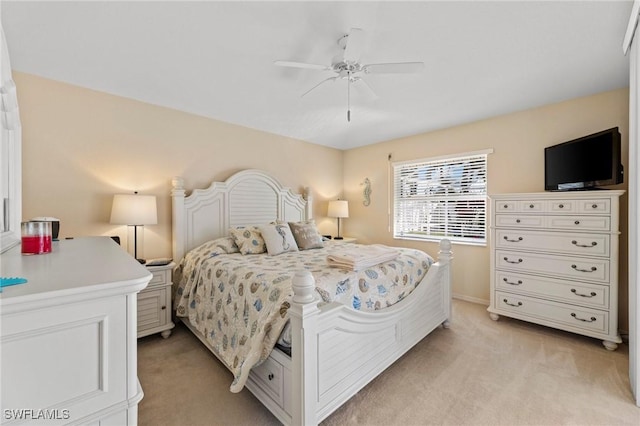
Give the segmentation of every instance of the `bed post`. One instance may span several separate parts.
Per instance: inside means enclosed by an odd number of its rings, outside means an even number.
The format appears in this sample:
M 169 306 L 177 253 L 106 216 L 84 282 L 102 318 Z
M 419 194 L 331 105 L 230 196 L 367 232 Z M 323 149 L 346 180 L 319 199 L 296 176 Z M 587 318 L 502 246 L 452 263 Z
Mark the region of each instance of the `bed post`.
M 294 294 L 289 312 L 291 324 L 292 344 L 291 364 L 292 381 L 292 425 L 298 426 L 317 425 L 317 388 L 318 384 L 317 355 L 317 320 L 319 312 L 315 295 L 315 281 L 311 273 L 305 269 L 295 273 L 292 282 L 292 286 Z
M 438 261 L 441 265 L 442 269 L 442 279 L 443 289 L 444 307 L 445 305 L 447 319 L 442 324 L 444 328 L 449 328 L 451 319 L 452 307 L 452 290 L 451 267 L 451 262 L 453 258 L 451 248 L 452 246 L 450 240 L 446 239 L 442 239 L 439 244 Z
M 184 221 L 184 196 L 185 198 L 184 182 L 181 177 L 172 177 L 172 189 L 171 193 L 172 199 L 172 254 L 174 261 L 179 262 L 184 255 L 185 242 Z

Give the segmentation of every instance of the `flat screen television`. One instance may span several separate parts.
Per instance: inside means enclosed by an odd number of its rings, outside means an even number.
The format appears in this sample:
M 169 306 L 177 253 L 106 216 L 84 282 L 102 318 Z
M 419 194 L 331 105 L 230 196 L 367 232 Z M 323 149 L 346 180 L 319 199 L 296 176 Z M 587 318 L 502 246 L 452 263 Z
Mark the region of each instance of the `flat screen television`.
M 613 128 L 545 148 L 545 191 L 584 190 L 595 189 L 603 186 L 619 184 L 623 182 L 623 167 L 621 161 L 621 137 L 618 127 Z

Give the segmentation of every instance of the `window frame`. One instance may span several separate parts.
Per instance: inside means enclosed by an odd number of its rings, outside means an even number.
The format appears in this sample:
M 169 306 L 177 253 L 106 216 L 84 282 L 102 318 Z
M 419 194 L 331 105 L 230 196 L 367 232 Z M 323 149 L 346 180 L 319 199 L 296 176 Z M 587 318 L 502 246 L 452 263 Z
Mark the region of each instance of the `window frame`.
M 488 191 L 488 155 L 494 152 L 492 149 L 390 163 L 392 181 L 390 187 L 392 213 L 391 217 L 393 238 L 407 240 L 437 242 L 444 238 L 449 239 L 452 243 L 470 245 L 486 246 L 488 239 L 489 200 Z M 437 175 L 438 179 L 422 179 L 413 184 L 417 189 L 412 188 L 412 192 L 421 191 L 423 193 L 400 197 L 400 192 L 407 189 L 409 184 L 399 182 L 400 177 L 415 176 L 421 174 L 432 176 Z M 405 204 L 415 202 L 418 208 L 415 212 L 410 208 L 399 209 L 400 202 Z M 423 222 L 425 216 L 436 217 L 436 221 L 427 223 Z M 447 192 L 453 189 L 454 185 L 464 189 L 464 192 Z M 400 225 L 408 216 L 413 216 L 407 225 Z M 455 209 L 461 205 L 467 206 L 462 213 Z M 457 178 L 452 178 L 454 169 L 457 169 Z M 438 227 L 442 232 L 434 232 L 433 227 Z M 427 229 L 416 230 L 416 223 L 419 227 Z M 478 188 L 478 180 L 484 183 Z M 476 222 L 464 225 L 466 221 Z M 440 191 L 432 191 L 436 187 Z

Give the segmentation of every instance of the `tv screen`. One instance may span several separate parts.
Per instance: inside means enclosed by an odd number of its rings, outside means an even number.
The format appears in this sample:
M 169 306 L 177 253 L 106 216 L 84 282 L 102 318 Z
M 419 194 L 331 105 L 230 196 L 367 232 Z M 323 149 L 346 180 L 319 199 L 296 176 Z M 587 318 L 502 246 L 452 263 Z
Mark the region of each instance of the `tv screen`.
M 620 184 L 623 180 L 623 167 L 621 163 L 621 136 L 617 127 L 545 148 L 545 190 L 549 191 L 566 190 L 581 190 L 592 189 L 602 186 Z

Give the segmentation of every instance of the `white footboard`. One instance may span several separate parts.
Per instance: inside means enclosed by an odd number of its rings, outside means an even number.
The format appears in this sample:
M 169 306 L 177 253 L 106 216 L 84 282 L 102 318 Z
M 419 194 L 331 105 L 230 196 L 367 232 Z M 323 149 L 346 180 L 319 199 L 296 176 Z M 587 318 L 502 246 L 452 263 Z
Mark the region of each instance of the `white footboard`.
M 355 311 L 341 304 L 329 304 L 318 307 L 318 301 L 314 296 L 314 279 L 308 271 L 301 271 L 296 274 L 293 286 L 295 295 L 289 311 L 292 329 L 292 355 L 290 360 L 277 351 L 272 357 L 274 365 L 281 366 L 283 382 L 284 409 L 271 409 L 284 424 L 305 425 L 317 425 L 439 325 L 447 327 L 451 314 L 451 289 L 450 262 L 452 258 L 450 241 L 442 239 L 438 261 L 430 269 L 420 285 L 405 299 L 393 306 L 374 313 Z M 253 390 L 260 378 L 253 376 L 247 385 L 268 408 L 275 405 Z M 265 370 L 265 374 L 271 380 L 273 373 Z

